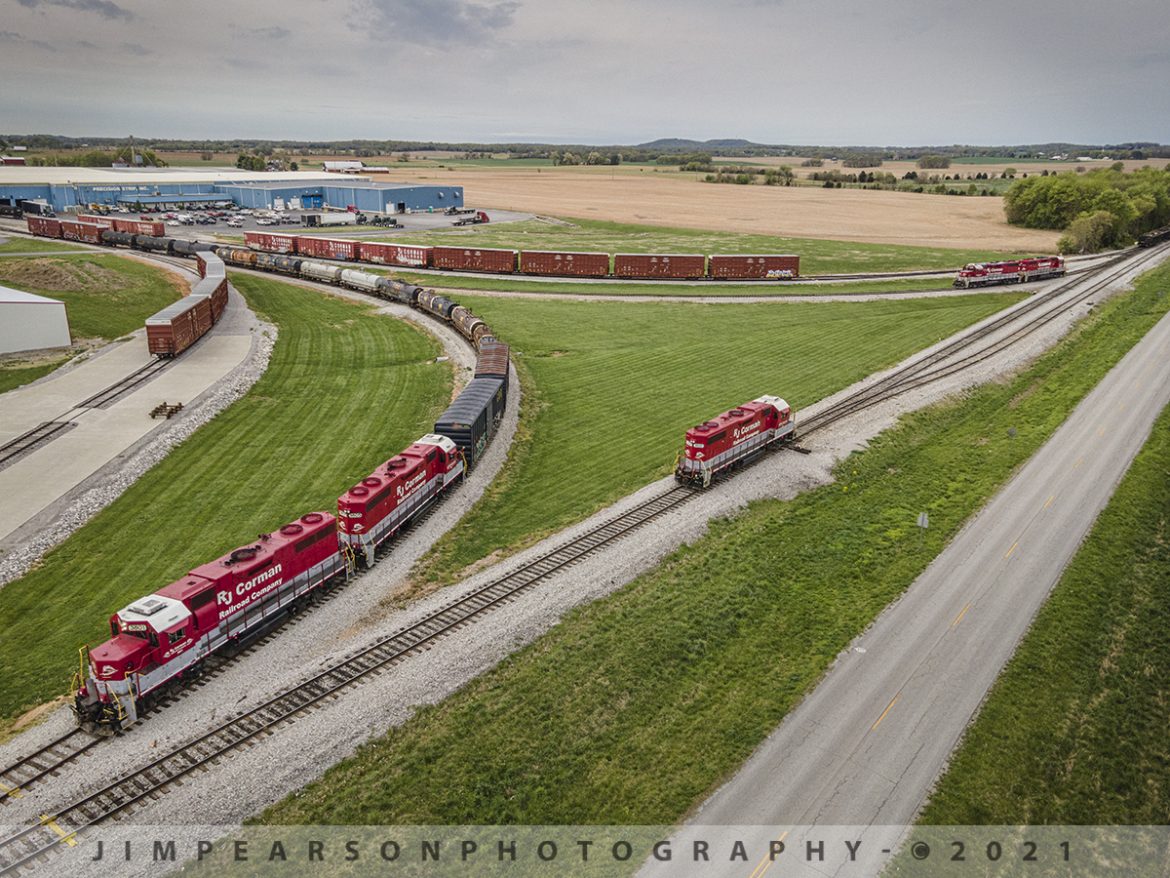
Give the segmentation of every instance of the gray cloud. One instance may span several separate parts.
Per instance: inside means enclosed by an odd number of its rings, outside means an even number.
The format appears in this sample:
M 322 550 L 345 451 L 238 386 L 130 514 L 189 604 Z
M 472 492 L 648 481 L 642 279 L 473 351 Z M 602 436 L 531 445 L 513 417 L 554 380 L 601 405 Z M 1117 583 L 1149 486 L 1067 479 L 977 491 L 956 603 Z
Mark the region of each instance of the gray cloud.
M 128 20 L 134 18 L 134 14 L 110 0 L 16 0 L 19 4 L 27 8 L 36 8 L 42 5 L 61 7 L 87 12 L 92 12 L 110 19 L 123 19 Z
M 155 54 L 152 50 L 140 44 L 131 42 L 122 42 L 121 49 L 127 53 L 141 57 L 145 57 Z
M 254 28 L 243 31 L 244 35 L 251 38 L 255 38 L 271 40 L 283 40 L 288 38 L 291 34 L 290 30 L 281 26 L 267 26 Z
M 447 46 L 455 44 L 476 44 L 496 37 L 498 33 L 511 25 L 521 4 L 512 0 L 484 3 L 471 2 L 467 0 L 371 0 L 359 8 L 357 19 L 351 24 L 355 29 L 368 31 L 378 38 L 404 40 L 432 46 Z
M 18 44 L 34 46 L 43 50 L 52 52 L 56 51 L 55 47 L 44 41 L 37 39 L 31 39 L 19 33 L 8 31 L 0 31 L 0 43 Z

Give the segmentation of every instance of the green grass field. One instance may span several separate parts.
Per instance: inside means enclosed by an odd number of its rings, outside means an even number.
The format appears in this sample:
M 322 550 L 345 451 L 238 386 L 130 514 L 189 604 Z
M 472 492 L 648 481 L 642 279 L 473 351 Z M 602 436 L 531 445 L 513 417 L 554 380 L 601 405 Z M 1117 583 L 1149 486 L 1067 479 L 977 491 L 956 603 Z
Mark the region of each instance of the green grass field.
M 687 813 L 740 764 L 823 674 L 840 650 L 923 570 L 975 510 L 1039 447 L 1086 392 L 1170 307 L 1168 267 L 1142 280 L 1139 290 L 1103 305 L 1065 342 L 1012 380 L 988 385 L 960 399 L 914 414 L 838 465 L 837 482 L 788 501 L 759 501 L 734 520 L 714 522 L 709 534 L 615 594 L 571 612 L 552 630 L 437 706 L 422 707 L 411 719 L 261 815 L 260 822 L 288 824 L 671 824 Z M 920 545 L 914 515 L 929 510 L 932 526 Z M 1157 675 L 1144 689 L 1149 692 L 1166 677 Z
M 1163 412 L 1145 445 L 981 709 L 924 812 L 921 822 L 933 824 L 1083 824 L 1164 825 L 1170 809 L 1170 566 L 1170 409 Z
M 1006 254 L 983 250 L 964 250 L 809 239 L 800 239 L 639 225 L 581 219 L 561 224 L 537 220 L 484 225 L 473 228 L 401 233 L 384 238 L 389 241 L 461 247 L 472 241 L 478 247 L 544 250 L 593 251 L 611 253 L 795 253 L 801 256 L 801 273 L 807 275 L 926 269 L 953 269 L 970 262 L 1000 259 Z
M 466 275 L 453 276 L 444 274 L 375 269 L 368 269 L 423 286 L 441 289 L 608 296 L 677 296 L 695 297 L 850 295 L 915 291 L 933 291 L 950 287 L 949 279 L 927 278 L 837 283 L 761 284 L 757 285 L 640 283 L 634 282 L 609 282 L 602 284 L 499 279 Z
M 0 244 L 0 255 L 8 253 L 25 253 L 59 251 L 74 251 L 83 252 L 84 248 L 79 247 L 64 241 L 40 238 L 29 238 L 16 236 L 9 238 Z M 0 230 L 0 238 L 5 236 Z
M 517 351 L 516 362 L 526 381 L 525 437 L 515 444 L 505 473 L 467 517 L 440 542 L 423 568 L 426 579 L 444 579 L 491 552 L 517 547 L 589 514 L 671 470 L 686 428 L 718 412 L 765 393 L 782 394 L 797 410 L 1018 300 L 1018 296 L 981 296 L 889 302 L 818 304 L 703 305 L 655 303 L 572 303 L 462 297 L 458 299 L 479 314 Z
M 53 371 L 70 360 L 72 356 L 64 356 L 39 361 L 32 365 L 28 360 L 17 358 L 7 358 L 0 362 L 0 394 L 36 380 Z
M 24 258 L 20 257 L 0 259 L 0 284 L 63 301 L 66 305 L 72 339 L 114 339 L 141 328 L 146 318 L 180 297 L 180 279 L 165 270 L 115 255 L 87 255 L 80 256 Z
M 337 496 L 358 478 L 426 431 L 449 400 L 452 379 L 449 365 L 432 362 L 439 348 L 431 338 L 406 323 L 370 313 L 365 307 L 265 278 L 233 274 L 232 281 L 257 311 L 279 326 L 278 342 L 267 372 L 245 397 L 207 424 L 23 578 L 0 589 L 0 667 L 4 668 L 0 699 L 0 717 L 8 718 L 65 691 L 80 644 L 101 642 L 109 615 L 131 600 L 163 586 L 190 569 L 307 511 L 335 509 Z

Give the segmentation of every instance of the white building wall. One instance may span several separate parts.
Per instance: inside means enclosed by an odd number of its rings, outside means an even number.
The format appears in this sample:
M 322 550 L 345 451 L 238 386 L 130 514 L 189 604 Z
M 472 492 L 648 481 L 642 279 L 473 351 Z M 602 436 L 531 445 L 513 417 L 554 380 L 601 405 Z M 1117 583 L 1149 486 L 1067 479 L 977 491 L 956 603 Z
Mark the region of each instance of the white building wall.
M 43 299 L 39 301 L 0 301 L 0 354 L 4 354 L 48 348 L 68 347 L 71 343 L 65 304 L 53 300 Z

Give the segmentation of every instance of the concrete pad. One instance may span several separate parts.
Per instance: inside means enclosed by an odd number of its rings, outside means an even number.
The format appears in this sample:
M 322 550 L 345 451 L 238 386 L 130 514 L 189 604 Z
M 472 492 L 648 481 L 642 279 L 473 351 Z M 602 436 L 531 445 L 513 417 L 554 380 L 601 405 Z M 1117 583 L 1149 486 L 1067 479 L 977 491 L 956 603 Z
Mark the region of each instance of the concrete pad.
M 175 360 L 171 366 L 104 410 L 80 408 L 76 404 L 112 385 L 151 361 L 146 349 L 145 336 L 103 350 L 101 354 L 61 374 L 0 396 L 0 444 L 48 420 L 69 420 L 78 426 L 0 471 L 0 541 L 66 495 L 115 458 L 133 448 L 167 423 L 165 419 L 151 419 L 148 412 L 161 402 L 188 406 L 244 361 L 252 345 L 252 333 L 258 322 L 237 292 L 231 290 L 227 311 L 211 333 Z

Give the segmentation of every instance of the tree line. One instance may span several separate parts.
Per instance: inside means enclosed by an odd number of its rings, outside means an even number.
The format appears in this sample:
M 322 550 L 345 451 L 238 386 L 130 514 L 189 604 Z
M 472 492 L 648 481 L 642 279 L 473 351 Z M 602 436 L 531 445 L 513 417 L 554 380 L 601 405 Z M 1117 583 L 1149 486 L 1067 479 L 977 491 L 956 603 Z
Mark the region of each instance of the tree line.
M 1087 253 L 1128 245 L 1140 234 L 1170 224 L 1170 169 L 1158 170 L 1146 167 L 1126 174 L 1118 165 L 1082 174 L 1064 173 L 1046 176 L 1034 176 L 1015 181 L 1005 194 L 1005 214 L 1009 223 L 1033 228 L 1065 230 L 1058 244 L 1062 253 Z

